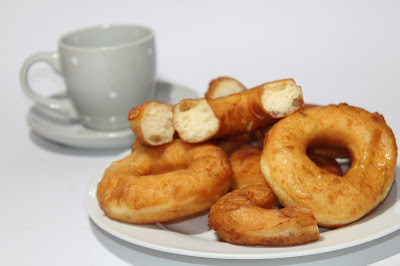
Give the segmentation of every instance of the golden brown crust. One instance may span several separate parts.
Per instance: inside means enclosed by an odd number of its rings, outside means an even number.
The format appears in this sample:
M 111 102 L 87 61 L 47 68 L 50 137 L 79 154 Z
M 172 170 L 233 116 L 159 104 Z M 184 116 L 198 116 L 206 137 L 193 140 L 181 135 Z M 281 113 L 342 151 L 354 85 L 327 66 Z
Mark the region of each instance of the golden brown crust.
M 139 224 L 162 222 L 192 214 L 209 208 L 217 199 L 228 191 L 231 184 L 231 170 L 227 156 L 221 149 L 213 145 L 203 144 L 195 145 L 182 142 L 178 140 L 168 144 L 156 147 L 146 146 L 139 147 L 126 157 L 113 163 L 106 169 L 102 181 L 98 184 L 97 197 L 101 207 L 109 217 L 130 223 Z
M 274 208 L 274 198 L 270 189 L 265 186 L 253 186 L 242 189 L 235 190 L 223 196 L 211 207 L 209 217 L 209 226 L 215 230 L 219 238 L 224 241 L 235 244 L 251 245 L 284 246 L 302 244 L 318 240 L 319 238 L 319 230 L 314 215 L 308 210 L 301 207 L 291 207 L 278 210 Z
M 233 181 L 232 183 L 231 190 L 243 188 L 250 186 L 258 185 L 262 185 L 269 186 L 260 170 L 260 165 L 261 151 L 256 148 L 251 147 L 240 149 L 232 153 L 229 157 L 232 169 L 232 177 Z
M 267 130 L 266 128 L 247 133 L 237 135 L 219 139 L 211 140 L 211 142 L 225 151 L 229 155 L 239 149 L 244 148 L 252 147 L 261 150 L 263 146 L 264 135 Z
M 143 147 L 143 142 L 139 141 L 136 137 L 132 145 L 132 151 L 137 149 L 141 147 L 142 145 Z
M 252 138 L 251 134 L 247 133 L 242 133 L 244 134 L 241 134 L 229 137 L 223 138 L 216 140 L 212 140 L 211 142 L 222 149 L 229 155 L 240 148 L 251 143 L 252 139 Z
M 279 121 L 269 131 L 264 146 L 261 162 L 261 170 L 275 194 L 284 206 L 302 206 L 310 209 L 316 217 L 319 225 L 330 227 L 337 227 L 351 223 L 365 216 L 377 207 L 386 197 L 393 183 L 397 158 L 397 144 L 393 133 L 382 116 L 376 113 L 371 113 L 363 109 L 345 104 L 340 104 L 304 109 Z M 324 142 L 346 148 L 350 152 L 352 164 L 343 177 L 321 170 L 309 158 L 306 153 L 307 148 L 310 143 L 322 143 Z

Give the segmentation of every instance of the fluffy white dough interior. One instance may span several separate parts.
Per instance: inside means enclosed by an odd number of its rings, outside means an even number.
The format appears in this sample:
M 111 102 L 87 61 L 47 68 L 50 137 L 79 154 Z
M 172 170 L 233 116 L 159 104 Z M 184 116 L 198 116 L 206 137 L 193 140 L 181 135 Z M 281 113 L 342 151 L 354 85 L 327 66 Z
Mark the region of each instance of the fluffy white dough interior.
M 224 97 L 232 94 L 241 92 L 242 91 L 246 89 L 241 85 L 241 84 L 234 80 L 222 80 L 218 86 L 218 89 L 215 90 L 213 96 L 214 99 Z
M 208 100 L 201 98 L 203 99 L 187 99 L 180 102 L 174 107 L 174 126 L 181 139 L 187 142 L 194 143 L 200 142 L 208 139 L 214 135 L 218 131 L 219 127 L 219 121 L 207 101 Z
M 175 131 L 173 125 L 173 113 L 172 106 L 165 104 L 155 103 L 151 103 L 145 110 L 141 123 L 141 127 L 143 130 L 143 135 L 147 142 L 153 145 L 159 145 L 171 142 L 173 139 Z
M 262 94 L 261 99 L 263 107 L 270 115 L 276 118 L 283 117 L 296 111 L 300 107 L 303 100 L 303 95 L 301 87 L 296 85 L 296 83 L 292 80 L 287 80 L 284 82 L 273 82 L 265 84 Z

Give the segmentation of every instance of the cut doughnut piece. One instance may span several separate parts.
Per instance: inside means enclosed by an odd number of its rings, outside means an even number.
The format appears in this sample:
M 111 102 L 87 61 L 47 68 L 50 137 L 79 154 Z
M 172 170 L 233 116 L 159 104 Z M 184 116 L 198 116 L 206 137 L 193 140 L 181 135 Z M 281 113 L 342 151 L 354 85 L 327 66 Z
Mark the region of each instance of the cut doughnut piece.
M 235 93 L 239 93 L 247 89 L 246 88 L 246 87 L 236 79 L 229 77 L 220 77 L 216 79 L 215 79 L 210 82 L 209 87 L 205 95 L 206 100 L 207 99 L 212 99 L 221 98 Z
M 132 131 L 135 135 L 137 140 L 146 145 L 156 146 L 172 142 L 174 137 L 175 131 L 173 124 L 173 107 L 171 104 L 155 101 L 150 101 L 144 103 L 141 105 L 130 110 L 128 117 Z
M 201 142 L 210 138 L 211 136 L 216 134 L 220 126 L 220 122 L 216 116 L 205 98 L 201 99 L 186 99 L 178 103 L 174 108 L 174 125 L 175 129 L 178 133 L 181 139 L 187 142 L 194 143 Z

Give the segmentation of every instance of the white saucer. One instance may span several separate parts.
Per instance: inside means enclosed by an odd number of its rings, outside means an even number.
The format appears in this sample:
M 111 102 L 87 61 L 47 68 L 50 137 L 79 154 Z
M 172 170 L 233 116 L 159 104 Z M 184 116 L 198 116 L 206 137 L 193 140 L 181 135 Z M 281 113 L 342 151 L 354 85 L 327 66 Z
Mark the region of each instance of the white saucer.
M 26 119 L 29 126 L 34 132 L 47 139 L 65 145 L 85 149 L 99 149 L 122 148 L 130 148 L 135 137 L 130 129 L 115 131 L 100 131 L 88 129 L 79 123 L 74 121 L 70 121 L 61 115 L 54 114 L 39 106 L 35 105 L 29 109 Z M 199 96 L 196 92 L 189 88 L 184 86 L 161 81 L 157 82 L 157 90 L 155 100 L 166 102 L 174 104 L 183 99 L 190 98 L 198 98 Z M 62 97 L 60 94 L 54 97 Z

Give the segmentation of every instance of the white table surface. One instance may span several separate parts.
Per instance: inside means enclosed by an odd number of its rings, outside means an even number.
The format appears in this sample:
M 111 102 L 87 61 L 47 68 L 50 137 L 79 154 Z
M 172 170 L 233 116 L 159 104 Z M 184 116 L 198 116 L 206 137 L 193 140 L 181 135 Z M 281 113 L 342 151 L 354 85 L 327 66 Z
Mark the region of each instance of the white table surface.
M 0 48 L 1 121 L 0 230 L 0 265 L 245 265 L 286 264 L 329 265 L 362 265 L 369 264 L 386 265 L 400 263 L 400 232 L 396 232 L 368 243 L 337 251 L 316 255 L 285 259 L 241 261 L 198 258 L 160 252 L 127 243 L 103 231 L 90 220 L 84 208 L 84 198 L 88 182 L 99 169 L 110 162 L 123 150 L 92 151 L 70 148 L 46 140 L 30 130 L 25 119 L 32 102 L 23 95 L 18 79 L 21 64 L 32 52 L 56 50 L 56 40 L 62 33 L 86 26 L 111 23 L 143 24 L 152 27 L 156 34 L 159 79 L 185 84 L 203 95 L 211 79 L 225 75 L 232 76 L 250 87 L 281 78 L 292 77 L 302 87 L 306 101 L 323 104 L 344 102 L 382 113 L 399 140 L 400 128 L 399 110 L 400 70 L 400 1 L 153 1 L 52 1 L 48 0 L 24 1 L 0 1 Z M 62 91 L 63 83 L 45 64 L 39 64 L 30 72 L 30 80 L 44 95 Z

